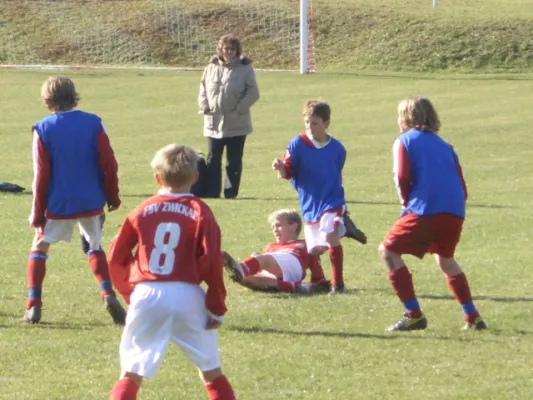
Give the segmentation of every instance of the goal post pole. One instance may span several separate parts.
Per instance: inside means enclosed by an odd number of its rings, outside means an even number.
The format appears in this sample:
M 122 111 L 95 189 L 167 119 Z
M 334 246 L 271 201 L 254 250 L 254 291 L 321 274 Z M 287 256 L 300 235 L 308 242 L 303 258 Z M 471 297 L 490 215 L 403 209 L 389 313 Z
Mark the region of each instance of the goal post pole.
M 308 14 L 308 6 L 309 8 L 308 0 L 300 0 L 300 41 L 299 45 L 300 61 L 300 74 L 308 74 L 308 45 L 309 37 Z

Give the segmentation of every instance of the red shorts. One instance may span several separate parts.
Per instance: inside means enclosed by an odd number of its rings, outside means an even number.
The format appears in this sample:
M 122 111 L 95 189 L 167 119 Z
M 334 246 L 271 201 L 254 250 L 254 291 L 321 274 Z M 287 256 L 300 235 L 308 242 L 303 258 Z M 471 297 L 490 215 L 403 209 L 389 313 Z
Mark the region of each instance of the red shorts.
M 414 214 L 408 214 L 399 218 L 388 232 L 384 239 L 383 244 L 386 249 L 399 254 L 411 254 L 421 259 L 427 253 L 437 254 L 446 258 L 450 258 L 454 256 L 455 248 L 459 242 L 462 230 L 463 220 L 462 218 L 449 214 L 440 214 L 428 216 L 418 216 Z

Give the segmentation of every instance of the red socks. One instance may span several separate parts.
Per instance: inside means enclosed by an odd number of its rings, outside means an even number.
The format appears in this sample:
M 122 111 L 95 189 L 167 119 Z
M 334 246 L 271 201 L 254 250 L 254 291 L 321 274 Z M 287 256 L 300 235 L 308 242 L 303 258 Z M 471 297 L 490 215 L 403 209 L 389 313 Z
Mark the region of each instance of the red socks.
M 472 302 L 472 299 L 470 290 L 465 274 L 461 272 L 461 274 L 450 276 L 446 278 L 448 286 L 451 291 L 459 302 L 460 304 L 464 304 Z
M 213 381 L 205 383 L 205 387 L 209 396 L 209 400 L 236 400 L 232 387 L 226 377 L 223 375 Z M 110 396 L 110 400 L 136 400 L 136 398 L 139 387 L 134 381 L 128 378 L 123 378 L 118 380 L 112 390 Z
M 388 272 L 388 278 L 397 296 L 401 302 L 405 302 L 415 297 L 414 287 L 413 285 L 412 276 L 406 266 L 404 266 L 399 269 L 393 272 Z
M 318 256 L 311 255 L 309 261 L 309 267 L 311 274 L 311 281 L 312 283 L 316 283 L 321 281 L 326 280 L 323 269 L 321 263 L 320 257 Z
M 26 305 L 26 309 L 30 309 L 34 305 L 42 306 L 42 302 L 41 297 L 42 287 L 46 272 L 46 266 L 47 254 L 37 251 L 31 251 L 28 262 L 27 271 L 27 275 L 28 291 L 29 297 Z
M 112 286 L 107 259 L 105 253 L 100 250 L 95 251 L 90 251 L 88 257 L 90 265 L 91 270 L 100 288 L 102 298 L 107 295 L 115 296 Z
M 405 311 L 407 315 L 414 318 L 418 318 L 422 316 L 421 310 L 415 295 L 414 287 L 412 279 L 412 276 L 406 266 L 404 266 L 393 272 L 388 272 L 388 278 L 398 298 L 404 305 Z
M 205 383 L 205 387 L 209 396 L 209 400 L 236 400 L 236 398 L 232 388 L 229 382 L 226 377 L 223 375 L 213 381 Z
M 475 323 L 476 319 L 480 317 L 480 315 L 476 307 L 473 302 L 468 282 L 466 277 L 464 273 L 452 276 L 449 276 L 446 278 L 448 286 L 451 291 L 460 304 L 464 312 L 465 316 L 465 320 L 470 323 Z
M 343 274 L 343 249 L 342 244 L 338 246 L 332 247 L 329 248 L 329 254 L 331 263 L 332 273 L 332 286 L 339 285 L 344 285 Z
M 245 273 L 245 275 L 254 275 L 260 272 L 261 270 L 260 264 L 256 257 L 249 257 L 244 260 L 241 264 Z
M 110 400 L 136 400 L 136 397 L 139 387 L 134 381 L 128 378 L 123 378 L 118 380 L 115 385 L 110 395 Z

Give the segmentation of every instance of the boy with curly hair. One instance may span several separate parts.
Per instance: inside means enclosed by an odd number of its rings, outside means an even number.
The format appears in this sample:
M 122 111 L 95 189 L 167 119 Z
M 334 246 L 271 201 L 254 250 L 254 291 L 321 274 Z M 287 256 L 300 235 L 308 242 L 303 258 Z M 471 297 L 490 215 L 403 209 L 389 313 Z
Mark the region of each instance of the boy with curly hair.
M 396 323 L 387 328 L 388 331 L 408 331 L 425 329 L 428 321 L 422 312 L 415 294 L 412 277 L 402 257 L 403 253 L 422 258 L 427 253 L 435 254 L 435 259 L 445 276 L 448 286 L 462 307 L 465 317 L 465 329 L 479 330 L 488 328 L 474 304 L 466 276 L 454 258 L 455 249 L 459 242 L 465 215 L 467 191 L 459 159 L 453 148 L 438 135 L 441 125 L 437 112 L 428 98 L 422 97 L 410 97 L 400 102 L 398 109 L 398 123 L 401 134 L 393 144 L 393 172 L 402 208 L 399 218 L 389 230 L 379 248 L 380 255 L 388 269 L 388 277 L 397 296 L 404 306 L 404 316 Z

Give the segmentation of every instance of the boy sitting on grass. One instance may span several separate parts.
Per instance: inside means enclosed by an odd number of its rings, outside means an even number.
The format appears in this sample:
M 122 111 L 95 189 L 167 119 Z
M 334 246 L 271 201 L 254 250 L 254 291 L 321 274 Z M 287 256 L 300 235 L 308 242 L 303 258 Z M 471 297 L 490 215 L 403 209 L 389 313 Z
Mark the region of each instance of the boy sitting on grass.
M 280 209 L 270 215 L 269 220 L 276 241 L 266 246 L 262 253 L 253 255 L 240 263 L 227 253 L 223 251 L 224 265 L 234 281 L 253 290 L 295 293 L 316 293 L 329 291 L 330 282 L 325 279 L 319 256 L 313 256 L 308 253 L 305 241 L 298 238 L 302 228 L 302 220 L 297 210 L 287 209 Z M 311 269 L 311 282 L 303 283 L 307 269 Z

